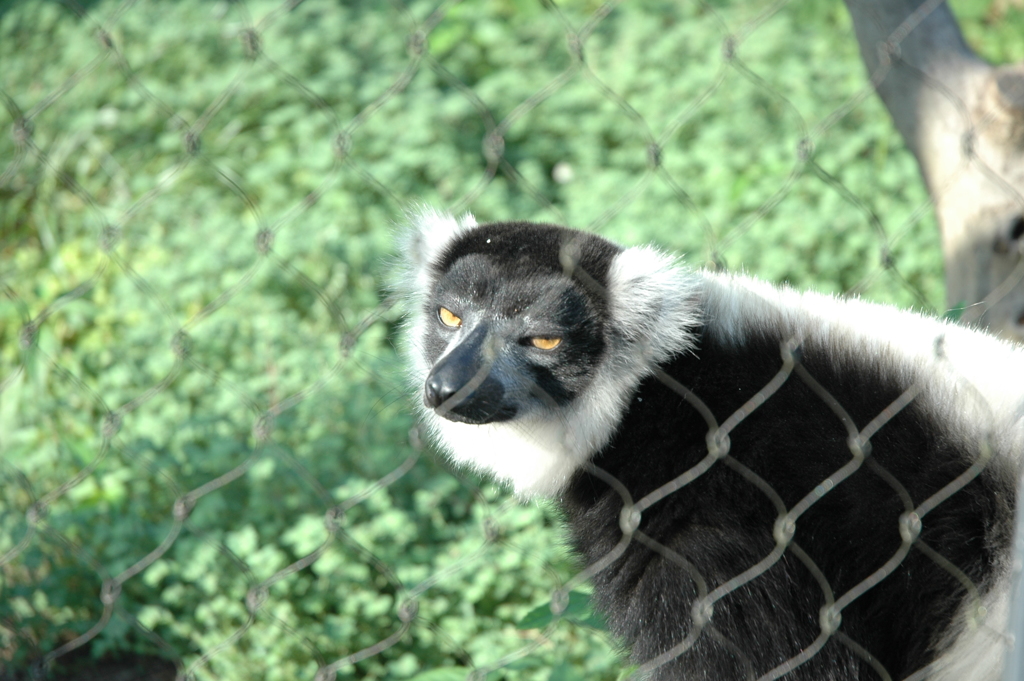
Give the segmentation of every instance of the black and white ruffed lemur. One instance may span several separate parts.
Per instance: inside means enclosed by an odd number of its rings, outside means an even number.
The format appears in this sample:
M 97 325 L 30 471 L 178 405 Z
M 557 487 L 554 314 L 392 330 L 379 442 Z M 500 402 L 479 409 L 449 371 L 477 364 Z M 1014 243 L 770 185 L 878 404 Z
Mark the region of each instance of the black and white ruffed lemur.
M 557 226 L 522 222 L 479 224 L 426 209 L 412 216 L 401 285 L 411 305 L 408 349 L 426 423 L 455 463 L 487 472 L 523 497 L 554 497 L 564 511 L 573 543 L 587 564 L 614 557 L 594 578 L 594 601 L 650 679 L 715 681 L 780 676 L 791 680 L 926 679 L 933 681 L 994 681 L 1001 673 L 1009 608 L 1010 546 L 1024 438 L 1024 351 L 980 332 L 894 308 L 771 286 L 743 276 L 689 270 L 651 247 L 623 248 L 598 236 Z

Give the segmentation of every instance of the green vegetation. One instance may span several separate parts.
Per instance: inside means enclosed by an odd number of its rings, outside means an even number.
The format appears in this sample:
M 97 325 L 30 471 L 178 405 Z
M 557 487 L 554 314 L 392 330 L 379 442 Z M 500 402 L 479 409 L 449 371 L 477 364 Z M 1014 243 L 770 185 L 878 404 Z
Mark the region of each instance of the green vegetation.
M 840 3 L 793 3 L 754 26 L 769 2 L 625 3 L 592 29 L 578 63 L 567 46 L 600 4 L 573 0 L 556 11 L 526 0 L 467 1 L 434 16 L 435 5 L 308 0 L 289 12 L 280 2 L 99 2 L 77 13 L 58 3 L 0 2 L 0 360 L 0 668 L 16 672 L 84 634 L 89 655 L 154 654 L 177 660 L 198 679 L 312 679 L 318 668 L 387 640 L 389 644 L 337 669 L 339 679 L 462 679 L 469 668 L 492 670 L 487 679 L 616 679 L 622 662 L 576 586 L 563 618 L 544 614 L 553 594 L 576 574 L 551 506 L 520 503 L 470 474 L 453 475 L 419 440 L 396 351 L 401 308 L 384 301 L 394 225 L 414 201 L 474 212 L 483 220 L 517 217 L 570 223 L 628 243 L 655 241 L 697 266 L 716 265 L 806 287 L 942 311 L 939 240 L 915 166 L 876 99 L 853 100 L 867 87 L 847 17 Z M 994 59 L 1024 58 L 1024 12 L 963 0 L 965 31 Z M 500 163 L 485 138 L 496 128 L 504 139 Z

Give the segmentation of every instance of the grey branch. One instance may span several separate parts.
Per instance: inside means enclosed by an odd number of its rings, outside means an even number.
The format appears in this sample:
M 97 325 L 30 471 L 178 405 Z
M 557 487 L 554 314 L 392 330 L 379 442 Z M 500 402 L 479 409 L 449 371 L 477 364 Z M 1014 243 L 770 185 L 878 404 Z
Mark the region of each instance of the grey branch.
M 992 66 L 973 52 L 965 42 L 956 21 L 945 2 L 933 0 L 846 0 L 866 67 L 898 130 L 918 161 L 923 178 L 934 203 L 942 234 L 949 307 L 968 304 L 963 318 L 1012 339 L 1024 340 L 1024 169 L 1024 65 Z

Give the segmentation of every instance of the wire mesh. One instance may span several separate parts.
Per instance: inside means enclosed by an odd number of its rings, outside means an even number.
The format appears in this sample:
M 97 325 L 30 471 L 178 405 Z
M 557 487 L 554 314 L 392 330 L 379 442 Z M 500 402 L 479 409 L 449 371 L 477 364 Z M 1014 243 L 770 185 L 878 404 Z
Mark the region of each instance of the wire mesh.
M 410 203 L 421 200 L 484 218 L 528 218 L 570 224 L 633 243 L 652 241 L 688 254 L 686 262 L 942 311 L 938 239 L 930 201 L 873 94 L 842 7 L 800 7 L 780 2 L 694 2 L 671 8 L 625 3 L 502 3 L 150 2 L 0 3 L 0 232 L 0 679 L 82 678 L 141 665 L 145 678 L 488 678 L 617 679 L 623 663 L 585 593 L 598 564 L 581 570 L 564 545 L 555 508 L 521 504 L 486 481 L 436 461 L 412 416 L 402 361 L 394 351 L 403 311 L 385 291 L 394 221 Z M 794 550 L 784 542 L 762 562 L 703 593 L 707 610 Z M 869 462 L 855 451 L 915 394 L 909 393 L 864 429 L 849 429 L 853 469 L 835 471 L 831 484 Z M 836 613 L 919 546 L 912 534 L 877 575 L 829 602 Z M 972 468 L 929 501 L 907 506 L 908 528 L 979 472 Z M 707 414 L 712 444 L 740 425 L 755 403 L 734 414 Z M 785 677 L 842 630 L 823 636 L 787 662 L 753 676 Z M 729 465 L 770 499 L 772 490 L 732 456 L 710 454 L 706 465 Z M 635 529 L 622 535 L 685 565 L 686 559 Z M 814 500 L 789 508 L 776 503 L 781 534 Z M 777 381 L 814 381 L 795 362 Z M 699 395 L 665 375 L 671 388 L 699 403 Z M 809 217 L 828 216 L 828 226 L 797 230 Z M 687 478 L 668 481 L 660 496 L 683 489 Z M 627 503 L 641 512 L 658 499 L 650 496 Z M 778 385 L 770 382 L 756 393 L 767 401 Z

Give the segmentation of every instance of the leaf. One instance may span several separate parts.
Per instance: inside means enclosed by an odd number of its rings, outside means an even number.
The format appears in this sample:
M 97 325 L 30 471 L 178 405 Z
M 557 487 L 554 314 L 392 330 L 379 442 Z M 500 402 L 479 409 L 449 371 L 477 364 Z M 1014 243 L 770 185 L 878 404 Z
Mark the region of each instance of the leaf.
M 582 625 L 605 629 L 603 618 L 594 612 L 591 603 L 589 594 L 577 591 L 571 591 L 568 595 L 568 603 L 561 616 Z M 534 608 L 519 621 L 516 626 L 521 630 L 547 627 L 555 618 L 550 602 Z
M 464 667 L 444 667 L 442 668 L 436 668 L 413 676 L 407 681 L 465 681 L 471 670 Z
M 625 681 L 631 678 L 636 671 L 637 671 L 639 667 L 635 665 L 629 665 L 621 670 L 617 677 L 617 681 Z

